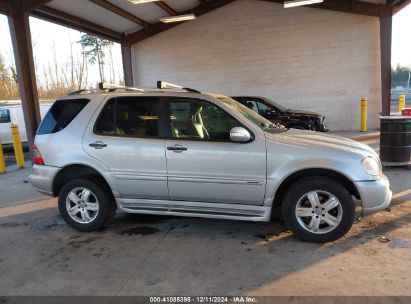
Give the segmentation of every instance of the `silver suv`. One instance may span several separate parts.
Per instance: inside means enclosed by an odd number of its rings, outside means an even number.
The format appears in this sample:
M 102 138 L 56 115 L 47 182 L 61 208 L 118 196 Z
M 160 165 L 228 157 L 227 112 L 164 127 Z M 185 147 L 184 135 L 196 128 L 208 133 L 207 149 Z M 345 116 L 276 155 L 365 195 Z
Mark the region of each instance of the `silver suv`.
M 389 205 L 392 195 L 388 180 L 382 173 L 378 156 L 370 147 L 348 139 L 307 131 L 295 130 L 277 126 L 243 105 L 226 96 L 200 93 L 191 89 L 159 89 L 143 90 L 123 88 L 103 88 L 99 93 L 76 93 L 57 100 L 39 126 L 35 140 L 33 164 L 33 173 L 30 177 L 32 185 L 41 192 L 58 198 L 59 211 L 69 226 L 84 232 L 98 230 L 108 224 L 117 210 L 132 213 L 159 214 L 255 221 L 270 221 L 274 209 L 281 208 L 283 220 L 300 240 L 315 242 L 333 241 L 347 233 L 354 221 L 356 200 L 361 201 L 362 216 L 384 209 Z

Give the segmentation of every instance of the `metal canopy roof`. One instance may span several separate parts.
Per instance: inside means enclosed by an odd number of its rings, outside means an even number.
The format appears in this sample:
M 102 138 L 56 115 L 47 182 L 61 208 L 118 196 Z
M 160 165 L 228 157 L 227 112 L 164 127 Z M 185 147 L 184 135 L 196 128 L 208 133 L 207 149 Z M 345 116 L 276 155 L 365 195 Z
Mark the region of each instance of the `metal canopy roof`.
M 159 22 L 159 18 L 180 14 L 193 13 L 199 16 L 236 0 L 167 0 L 137 4 L 133 4 L 126 0 L 20 0 L 28 13 L 36 17 L 79 30 L 92 33 L 111 40 L 125 44 L 133 44 L 177 25 L 179 23 L 165 24 Z M 312 7 L 380 17 L 389 13 L 394 14 L 408 4 L 411 0 L 324 0 L 322 4 L 309 5 Z M 7 0 L 0 0 L 0 12 L 7 13 Z M 284 0 L 261 0 L 283 4 Z

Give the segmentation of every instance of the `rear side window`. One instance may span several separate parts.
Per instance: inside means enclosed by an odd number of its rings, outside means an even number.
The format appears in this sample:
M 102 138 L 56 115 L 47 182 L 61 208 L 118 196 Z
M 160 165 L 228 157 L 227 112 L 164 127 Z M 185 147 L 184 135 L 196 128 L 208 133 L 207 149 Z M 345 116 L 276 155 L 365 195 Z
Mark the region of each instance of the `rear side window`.
M 10 111 L 7 109 L 0 109 L 0 123 L 10 123 L 11 121 L 10 115 Z
M 77 116 L 84 107 L 88 104 L 89 100 L 87 99 L 69 99 L 67 100 L 58 100 L 54 103 L 45 117 L 42 122 L 37 132 L 39 135 L 59 132 L 69 125 L 72 120 Z
M 113 99 L 107 102 L 95 124 L 94 132 L 101 135 L 114 136 L 143 137 L 158 137 L 158 110 L 157 112 L 158 103 L 157 98 L 127 97 Z

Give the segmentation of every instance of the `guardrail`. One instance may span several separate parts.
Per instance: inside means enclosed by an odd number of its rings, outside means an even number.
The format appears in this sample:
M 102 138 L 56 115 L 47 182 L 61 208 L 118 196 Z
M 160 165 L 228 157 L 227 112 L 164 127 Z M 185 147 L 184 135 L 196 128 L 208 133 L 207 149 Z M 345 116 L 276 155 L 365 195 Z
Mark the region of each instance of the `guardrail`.
M 10 129 L 13 145 L 16 162 L 18 168 L 21 169 L 25 167 L 25 163 L 22 145 L 19 130 L 17 125 L 15 124 L 11 124 Z M 4 155 L 2 144 L 0 139 L 0 174 L 4 174 L 7 172 Z

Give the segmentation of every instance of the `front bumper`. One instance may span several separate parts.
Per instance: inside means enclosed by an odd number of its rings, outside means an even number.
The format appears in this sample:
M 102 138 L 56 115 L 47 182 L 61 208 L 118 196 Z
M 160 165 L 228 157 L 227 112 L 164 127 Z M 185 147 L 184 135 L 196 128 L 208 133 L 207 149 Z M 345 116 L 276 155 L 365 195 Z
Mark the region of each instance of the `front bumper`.
M 44 194 L 51 196 L 53 196 L 53 182 L 55 177 L 61 168 L 58 167 L 38 165 L 33 165 L 33 173 L 29 177 L 30 182 L 35 189 Z
M 383 210 L 388 207 L 391 201 L 392 195 L 392 191 L 390 190 L 390 186 L 388 178 L 384 174 L 379 180 L 373 181 L 368 181 L 354 182 L 359 192 L 361 198 L 362 204 L 362 216 L 368 215 L 379 211 Z

